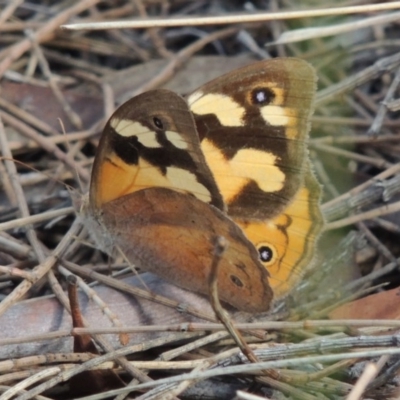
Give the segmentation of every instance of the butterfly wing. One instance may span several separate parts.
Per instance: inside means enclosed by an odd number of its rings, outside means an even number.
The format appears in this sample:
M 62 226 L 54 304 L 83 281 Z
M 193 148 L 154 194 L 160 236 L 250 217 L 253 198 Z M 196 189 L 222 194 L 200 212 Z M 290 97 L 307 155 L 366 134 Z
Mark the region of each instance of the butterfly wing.
M 221 255 L 218 279 L 219 298 L 242 310 L 255 312 L 268 310 L 273 295 L 268 283 L 268 273 L 258 259 L 258 255 L 254 247 L 232 220 L 219 210 L 225 207 L 220 193 L 202 153 L 192 114 L 187 104 L 180 96 L 164 89 L 144 93 L 123 104 L 112 116 L 105 127 L 94 162 L 90 192 L 90 208 L 96 224 L 92 228 L 103 243 L 117 245 L 133 263 L 181 287 L 203 293 L 208 293 L 208 278 L 213 259 L 215 237 L 222 236 L 229 242 L 228 249 Z
M 234 222 L 217 209 L 194 197 L 168 189 L 158 187 L 143 190 L 122 197 L 104 205 L 101 220 L 104 225 L 118 233 L 115 238 L 115 242 L 128 258 L 132 262 L 170 282 L 189 290 L 206 294 L 210 291 L 208 280 L 213 259 L 215 238 L 221 236 L 227 239 L 228 245 L 219 262 L 218 279 L 218 292 L 220 299 L 243 311 L 254 312 L 267 311 L 272 300 L 272 292 L 268 282 L 268 273 L 259 261 L 257 251 Z
M 323 225 L 323 217 L 319 206 L 321 188 L 310 170 L 305 177 L 304 185 L 297 192 L 293 201 L 282 213 L 271 220 L 262 221 L 248 220 L 239 220 L 235 221 L 243 230 L 248 239 L 252 242 L 258 251 L 260 260 L 270 274 L 269 282 L 276 298 L 280 298 L 288 294 L 293 287 L 297 284 L 304 273 L 310 266 L 314 257 L 316 243 Z
M 203 86 L 188 97 L 188 102 L 194 115 L 201 142 L 201 146 L 224 200 L 228 207 L 228 214 L 233 217 L 256 218 L 271 218 L 279 214 L 287 207 L 302 184 L 306 168 L 307 151 L 306 144 L 316 85 L 316 75 L 312 67 L 303 60 L 291 58 L 282 58 L 259 62 L 227 74 Z
M 148 187 L 167 187 L 190 194 L 223 210 L 224 204 L 214 180 L 202 154 L 192 115 L 185 101 L 179 95 L 167 90 L 153 90 L 132 98 L 115 111 L 107 123 L 100 141 L 93 166 L 90 193 L 91 205 L 93 209 L 98 209 L 104 204 L 112 200 Z
M 283 58 L 259 62 L 227 74 L 205 85 L 188 97 L 188 102 L 194 115 L 204 154 L 228 208 L 228 213 L 243 230 L 258 251 L 260 260 L 270 273 L 270 283 L 276 299 L 286 295 L 299 280 L 306 267 L 311 263 L 315 250 L 316 241 L 322 227 L 322 216 L 319 208 L 320 188 L 310 169 L 307 146 L 310 116 L 313 110 L 313 102 L 316 86 L 315 72 L 309 64 L 299 59 Z

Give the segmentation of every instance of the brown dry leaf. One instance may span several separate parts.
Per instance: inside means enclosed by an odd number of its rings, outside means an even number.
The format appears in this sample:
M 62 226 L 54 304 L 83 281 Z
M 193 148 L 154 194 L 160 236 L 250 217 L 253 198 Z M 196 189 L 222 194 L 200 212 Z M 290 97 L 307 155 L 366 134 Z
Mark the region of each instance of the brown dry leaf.
M 351 302 L 339 307 L 332 311 L 328 316 L 332 319 L 400 319 L 400 288 L 396 288 L 394 289 L 374 294 Z
M 54 297 L 40 297 L 31 300 L 19 302 L 0 317 L 0 340 L 25 337 L 28 331 L 30 335 L 57 330 L 70 330 L 72 325 L 70 314 L 66 313 L 59 301 Z M 104 285 L 100 285 L 94 288 L 99 297 L 105 301 L 109 307 L 126 326 L 137 326 L 149 324 L 176 324 L 205 321 L 180 311 L 178 308 L 173 308 L 136 297 L 133 301 L 131 296 Z M 150 291 L 174 300 L 179 304 L 186 304 L 201 312 L 211 314 L 212 310 L 208 299 L 166 283 L 155 276 L 148 273 L 141 275 L 141 279 L 134 277 L 127 278 L 123 281 L 129 285 L 143 288 L 143 283 L 148 287 Z M 69 337 L 62 338 L 39 341 L 31 341 L 22 345 L 18 344 L 0 345 L 0 359 L 12 358 L 54 352 L 71 352 L 71 342 Z M 80 304 L 83 310 L 83 314 L 91 328 L 112 327 L 111 322 L 94 302 L 89 301 L 84 293 L 78 292 Z M 167 335 L 163 330 L 158 332 L 140 332 L 130 335 L 130 345 L 146 342 Z M 121 347 L 119 334 L 107 335 L 111 343 L 116 349 Z
M 1 95 L 3 99 L 17 106 L 33 115 L 40 120 L 45 122 L 54 129 L 60 131 L 60 127 L 59 118 L 63 121 L 64 127 L 67 132 L 75 129 L 70 122 L 60 103 L 55 96 L 51 89 L 34 85 L 27 83 L 17 83 L 4 81 L 1 86 Z M 87 128 L 97 121 L 102 112 L 103 106 L 103 101 L 101 96 L 86 95 L 71 89 L 61 90 L 66 100 L 80 117 L 83 123 L 83 127 Z

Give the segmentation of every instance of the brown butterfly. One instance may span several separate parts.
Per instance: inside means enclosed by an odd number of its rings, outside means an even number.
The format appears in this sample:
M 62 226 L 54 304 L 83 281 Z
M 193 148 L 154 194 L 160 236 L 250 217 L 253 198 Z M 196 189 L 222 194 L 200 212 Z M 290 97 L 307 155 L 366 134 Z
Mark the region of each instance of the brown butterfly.
M 215 237 L 222 236 L 230 243 L 221 258 L 218 279 L 219 296 L 222 300 L 241 310 L 255 312 L 268 311 L 274 291 L 278 296 L 285 295 L 297 282 L 306 265 L 310 263 L 322 220 L 319 208 L 319 188 L 310 170 L 306 145 L 315 87 L 315 73 L 311 66 L 299 59 L 287 58 L 259 62 L 225 75 L 203 86 L 185 100 L 175 93 L 163 89 L 150 91 L 133 98 L 117 109 L 105 126 L 93 166 L 90 190 L 89 211 L 94 221 L 93 230 L 106 250 L 117 244 L 130 261 L 176 285 L 201 293 L 208 293 L 208 278 L 213 257 Z

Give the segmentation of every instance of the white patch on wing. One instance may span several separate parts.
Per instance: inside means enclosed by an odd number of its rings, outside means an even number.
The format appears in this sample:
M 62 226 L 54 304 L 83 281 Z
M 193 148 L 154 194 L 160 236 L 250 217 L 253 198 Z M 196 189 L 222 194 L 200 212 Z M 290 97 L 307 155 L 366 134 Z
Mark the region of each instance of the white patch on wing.
M 139 190 L 151 187 L 163 187 L 175 190 L 184 193 L 191 193 L 197 198 L 207 203 L 211 202 L 211 195 L 208 189 L 200 183 L 197 180 L 196 176 L 190 172 L 181 168 L 173 167 L 167 167 L 166 171 L 166 175 L 163 175 L 159 169 L 146 161 L 142 159 L 139 159 L 139 165 L 137 169 L 136 175 L 132 180 L 132 186 L 137 190 Z
M 196 176 L 189 171 L 181 168 L 173 167 L 168 167 L 166 176 L 171 183 L 171 188 L 184 192 L 191 193 L 196 197 L 201 200 L 207 203 L 211 202 L 212 199 L 209 190 L 205 186 L 198 182 Z
M 193 106 L 191 105 L 196 102 L 199 98 L 200 98 L 205 94 L 200 90 L 193 93 L 187 98 L 187 102 L 189 106 Z
M 124 137 L 128 137 L 137 136 L 139 142 L 144 146 L 148 148 L 158 148 L 162 146 L 158 142 L 156 136 L 156 132 L 152 130 L 138 122 L 126 119 L 121 119 L 113 118 L 110 122 L 111 127 L 120 135 Z
M 269 124 L 273 126 L 288 126 L 291 117 L 290 112 L 288 112 L 287 108 L 279 106 L 271 105 L 266 105 L 268 106 L 261 107 L 260 111 L 264 120 Z
M 168 140 L 177 148 L 182 149 L 186 149 L 188 148 L 188 144 L 187 143 L 182 137 L 180 134 L 174 131 L 166 131 L 165 133 Z
M 240 126 L 244 126 L 244 122 L 245 108 L 242 107 L 230 97 L 222 94 L 212 93 L 203 95 L 203 92 L 196 92 L 187 99 L 192 112 L 198 115 L 214 114 L 222 125 L 231 127 Z

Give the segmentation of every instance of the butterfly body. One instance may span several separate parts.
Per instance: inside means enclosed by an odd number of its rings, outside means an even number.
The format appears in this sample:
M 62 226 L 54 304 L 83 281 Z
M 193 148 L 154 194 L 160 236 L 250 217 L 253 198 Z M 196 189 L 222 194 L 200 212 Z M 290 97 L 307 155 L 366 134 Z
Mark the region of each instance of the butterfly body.
M 208 279 L 214 255 L 215 238 L 224 237 L 229 244 L 219 263 L 218 287 L 220 299 L 244 311 L 259 312 L 268 310 L 274 291 L 279 297 L 286 294 L 297 281 L 306 264 L 310 262 L 322 220 L 318 206 L 319 188 L 310 170 L 306 144 L 315 86 L 315 75 L 308 63 L 295 59 L 277 59 L 257 63 L 226 75 L 203 86 L 185 100 L 173 92 L 161 89 L 148 92 L 129 100 L 114 113 L 105 127 L 94 162 L 90 192 L 89 210 L 94 219 L 104 243 L 110 241 L 121 249 L 131 262 L 187 289 L 208 294 Z

